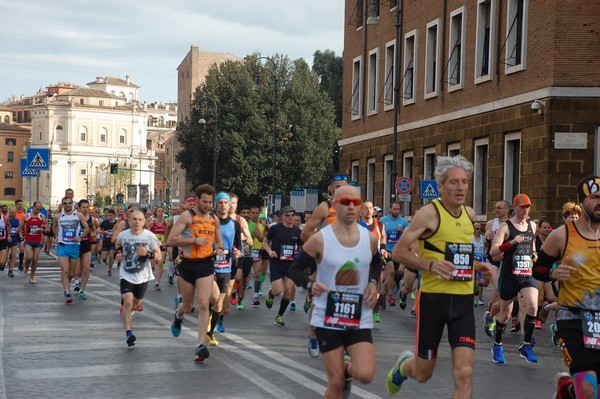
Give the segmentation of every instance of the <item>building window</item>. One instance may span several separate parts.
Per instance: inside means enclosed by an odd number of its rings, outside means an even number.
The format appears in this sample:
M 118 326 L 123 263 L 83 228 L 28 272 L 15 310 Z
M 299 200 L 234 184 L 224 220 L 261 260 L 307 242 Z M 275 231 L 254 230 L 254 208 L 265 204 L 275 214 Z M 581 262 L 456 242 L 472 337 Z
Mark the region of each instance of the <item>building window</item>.
M 460 155 L 460 143 L 453 143 L 448 145 L 448 156 L 453 157 L 459 155 Z
M 521 133 L 512 133 L 505 136 L 505 148 L 504 171 L 504 198 L 508 198 L 511 199 L 520 192 L 520 171 Z
M 99 105 L 100 107 L 104 106 L 104 101 L 103 100 L 99 100 Z
M 427 24 L 426 50 L 425 65 L 425 98 L 431 98 L 438 95 L 439 68 L 440 63 L 439 38 L 440 31 L 438 27 L 441 20 L 437 19 Z
M 363 0 L 357 0 L 357 7 L 356 12 L 357 10 L 356 17 L 356 24 L 357 28 L 358 28 L 362 27 L 363 23 L 364 13 L 364 5 Z
M 7 196 L 15 196 L 16 194 L 16 189 L 11 187 L 6 187 L 4 190 L 4 195 Z
M 477 12 L 477 24 L 475 66 L 475 83 L 480 83 L 491 79 L 493 58 L 492 35 L 494 31 L 495 0 L 479 0 Z
M 124 129 L 120 129 L 119 132 L 119 144 L 126 144 L 126 131 Z
M 12 151 L 8 151 L 7 156 L 7 163 L 14 163 L 14 152 Z
M 525 62 L 527 39 L 528 0 L 509 0 L 508 4 L 507 23 L 507 36 L 505 45 L 506 49 L 506 72 L 507 74 L 519 71 L 525 69 Z
M 86 175 L 86 169 L 80 169 L 80 175 Z
M 411 104 L 415 102 L 415 85 L 416 79 L 417 41 L 417 31 L 413 30 L 405 35 L 404 52 L 404 72 L 402 81 L 403 83 L 403 104 L 406 105 Z
M 351 91 L 352 95 L 351 99 L 352 103 L 352 120 L 359 119 L 362 117 L 362 57 L 360 56 L 353 60 L 352 79 L 352 86 Z
M 12 179 L 14 178 L 13 171 L 5 171 L 5 179 Z
M 87 128 L 83 126 L 81 127 L 80 128 L 80 133 L 79 131 L 80 136 L 79 138 L 80 142 L 86 142 L 87 140 Z
M 16 146 L 17 144 L 17 139 L 15 138 L 5 138 L 5 144 L 8 146 Z
M 451 13 L 450 26 L 449 54 L 448 67 L 448 89 L 451 91 L 462 89 L 463 85 L 464 69 L 465 29 L 465 8 L 464 6 Z
M 368 160 L 367 175 L 367 179 L 366 196 L 367 200 L 372 201 L 374 200 L 375 186 L 375 158 L 371 158 Z
M 403 171 L 402 176 L 407 177 L 412 180 L 414 185 L 413 175 L 414 157 L 414 151 L 409 151 L 404 153 L 403 158 Z M 412 214 L 411 201 L 402 202 L 403 205 L 402 208 L 403 215 L 407 216 Z
M 394 108 L 394 94 L 395 74 L 396 56 L 395 41 L 391 41 L 386 44 L 385 61 L 385 71 L 384 94 L 384 110 L 390 110 Z
M 40 129 L 39 134 L 39 141 L 41 142 L 43 138 L 43 133 Z
M 368 107 L 367 111 L 368 115 L 377 113 L 378 78 L 379 53 L 379 49 L 374 49 L 369 53 L 368 76 L 368 92 L 367 99 Z
M 382 207 L 387 213 L 387 209 L 389 209 L 390 205 L 392 177 L 392 164 L 393 154 L 389 154 L 385 155 L 384 162 L 384 172 L 383 195 L 383 203 Z
M 84 99 L 80 99 L 79 101 L 80 105 L 84 105 L 85 104 Z
M 99 129 L 99 142 L 102 143 L 106 143 L 107 141 L 107 130 L 103 127 Z
M 434 180 L 436 176 L 434 176 L 436 156 L 434 147 L 424 149 L 424 180 Z
M 4 118 L 4 123 L 8 123 L 6 124 L 10 123 L 10 117 L 7 115 L 5 115 Z
M 488 172 L 488 151 L 489 146 L 488 139 L 483 139 L 475 141 L 474 167 L 473 182 L 473 203 L 474 209 L 477 215 L 483 215 L 487 213 Z

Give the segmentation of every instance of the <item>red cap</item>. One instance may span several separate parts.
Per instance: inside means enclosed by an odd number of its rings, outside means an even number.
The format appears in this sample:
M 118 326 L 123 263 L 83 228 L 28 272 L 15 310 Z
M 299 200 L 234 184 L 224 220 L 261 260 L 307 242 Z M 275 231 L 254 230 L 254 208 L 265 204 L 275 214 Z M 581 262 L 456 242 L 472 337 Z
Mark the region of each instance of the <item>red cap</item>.
M 194 203 L 195 205 L 196 201 L 195 197 L 190 197 L 188 198 L 187 198 L 186 202 L 190 203 L 190 204 Z
M 513 206 L 531 206 L 532 204 L 530 198 L 525 194 L 521 193 L 517 195 L 516 195 L 513 200 Z

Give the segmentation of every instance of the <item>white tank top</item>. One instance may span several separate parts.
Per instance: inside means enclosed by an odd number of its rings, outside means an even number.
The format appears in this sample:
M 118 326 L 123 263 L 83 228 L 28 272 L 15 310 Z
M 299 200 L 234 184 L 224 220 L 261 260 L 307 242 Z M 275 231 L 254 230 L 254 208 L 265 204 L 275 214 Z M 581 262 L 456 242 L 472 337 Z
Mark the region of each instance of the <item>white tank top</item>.
M 319 231 L 323 236 L 323 256 L 321 262 L 317 264 L 317 272 L 316 281 L 325 284 L 330 290 L 329 295 L 323 294 L 313 299 L 314 307 L 311 322 L 311 326 L 335 329 L 373 329 L 373 321 L 372 310 L 365 305 L 362 297 L 369 281 L 369 270 L 372 257 L 370 242 L 370 233 L 367 229 L 358 227 L 360 237 L 356 246 L 352 247 L 342 246 L 334 234 L 332 227 L 328 225 Z M 354 307 L 357 303 L 353 301 L 359 298 L 356 294 L 360 295 L 361 307 Z M 360 308 L 360 319 L 355 313 Z
M 78 216 L 77 211 L 75 211 L 70 215 L 66 215 L 63 209 L 61 216 L 58 220 L 58 239 L 59 243 L 72 245 L 79 244 L 75 239 L 80 235 L 81 225 Z

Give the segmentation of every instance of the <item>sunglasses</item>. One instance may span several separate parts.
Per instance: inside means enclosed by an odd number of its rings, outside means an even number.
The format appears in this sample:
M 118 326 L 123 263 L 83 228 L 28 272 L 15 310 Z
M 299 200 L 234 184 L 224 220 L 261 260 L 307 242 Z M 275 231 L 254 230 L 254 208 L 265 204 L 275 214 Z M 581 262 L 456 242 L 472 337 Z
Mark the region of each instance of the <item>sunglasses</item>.
M 73 202 L 63 202 L 63 205 L 69 205 L 73 204 Z
M 285 213 L 287 214 L 283 214 L 283 216 L 290 217 L 294 216 L 294 213 Z
M 348 206 L 351 204 L 355 205 L 353 206 L 358 206 L 362 204 L 362 200 L 357 198 L 341 198 L 335 201 L 336 202 L 344 206 Z
M 333 180 L 334 181 L 349 181 L 349 177 L 347 175 L 343 175 L 339 174 L 340 175 L 334 175 Z

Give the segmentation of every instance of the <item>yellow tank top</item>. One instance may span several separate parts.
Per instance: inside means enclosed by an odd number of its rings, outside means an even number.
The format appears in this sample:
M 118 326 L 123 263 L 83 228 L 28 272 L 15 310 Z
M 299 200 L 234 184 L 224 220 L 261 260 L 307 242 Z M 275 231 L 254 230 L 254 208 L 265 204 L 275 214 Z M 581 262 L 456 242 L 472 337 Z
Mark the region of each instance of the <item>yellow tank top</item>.
M 216 220 L 212 215 L 207 219 L 202 218 L 201 216 L 192 212 L 193 218 L 192 223 L 187 225 L 187 226 L 181 234 L 181 237 L 186 238 L 199 238 L 206 237 L 209 241 L 207 245 L 202 246 L 196 245 L 186 245 L 181 247 L 182 253 L 182 257 L 186 259 L 202 259 L 211 257 L 213 254 L 213 248 L 216 226 Z
M 473 282 L 473 250 L 472 239 L 474 231 L 474 227 L 465 207 L 463 206 L 459 217 L 455 217 L 447 211 L 439 200 L 435 199 L 432 203 L 439 216 L 439 226 L 432 236 L 419 240 L 420 256 L 426 259 L 435 261 L 446 259 L 463 265 L 462 270 L 464 281 L 443 280 L 427 270 L 421 270 L 421 291 L 427 293 L 438 293 L 468 295 L 473 294 L 474 287 Z M 470 271 L 466 264 L 471 264 Z M 452 260 L 460 259 L 458 262 Z
M 254 239 L 253 243 L 252 248 L 256 250 L 260 250 L 262 247 L 262 241 L 257 240 L 259 239 Z M 264 237 L 265 231 L 265 226 L 261 223 L 259 222 L 257 225 L 259 230 L 262 236 L 263 235 Z
M 568 263 L 578 269 L 575 271 L 571 272 L 569 279 L 560 283 L 558 303 L 562 306 L 574 307 L 582 309 L 594 310 L 598 310 L 596 290 L 600 287 L 600 255 L 597 251 L 597 244 L 595 240 L 590 240 L 585 238 L 580 235 L 572 221 L 568 221 L 566 226 L 567 230 L 567 243 L 565 253 L 559 264 L 562 263 L 565 257 L 569 257 Z

